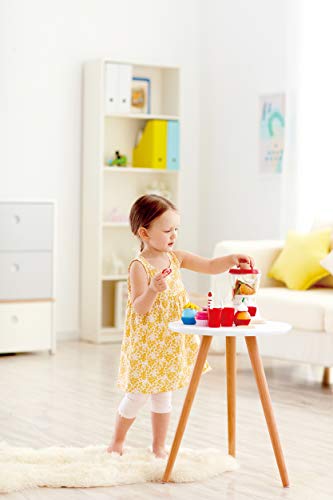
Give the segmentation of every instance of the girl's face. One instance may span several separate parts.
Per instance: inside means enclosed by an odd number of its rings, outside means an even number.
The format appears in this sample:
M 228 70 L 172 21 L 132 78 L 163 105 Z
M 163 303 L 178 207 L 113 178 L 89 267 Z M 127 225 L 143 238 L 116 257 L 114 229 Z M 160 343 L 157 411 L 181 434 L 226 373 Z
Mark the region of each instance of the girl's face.
M 177 233 L 180 222 L 179 214 L 175 211 L 170 209 L 165 212 L 153 221 L 148 229 L 145 229 L 145 235 L 141 236 L 144 242 L 149 246 L 156 250 L 163 252 L 167 252 L 172 250 L 177 238 Z

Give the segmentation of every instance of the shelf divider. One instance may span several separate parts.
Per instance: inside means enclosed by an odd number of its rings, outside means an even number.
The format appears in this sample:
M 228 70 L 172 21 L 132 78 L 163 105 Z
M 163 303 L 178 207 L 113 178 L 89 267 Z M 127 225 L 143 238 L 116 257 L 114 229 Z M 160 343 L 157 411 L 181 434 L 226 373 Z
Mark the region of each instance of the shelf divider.
M 179 173 L 179 170 L 176 170 L 162 169 L 146 167 L 147 168 L 138 167 L 134 167 L 128 166 L 124 167 L 106 166 L 104 164 L 103 169 L 104 171 L 109 173 L 150 173 L 155 174 L 153 173 L 164 174 L 175 174 Z
M 128 276 L 126 275 L 128 274 L 112 274 L 108 275 L 103 275 L 102 277 L 102 281 L 126 281 Z
M 180 120 L 178 115 L 167 115 L 151 114 L 122 113 L 113 113 L 111 114 L 106 114 L 105 117 L 108 118 L 124 118 L 140 120 L 171 120 L 176 121 Z

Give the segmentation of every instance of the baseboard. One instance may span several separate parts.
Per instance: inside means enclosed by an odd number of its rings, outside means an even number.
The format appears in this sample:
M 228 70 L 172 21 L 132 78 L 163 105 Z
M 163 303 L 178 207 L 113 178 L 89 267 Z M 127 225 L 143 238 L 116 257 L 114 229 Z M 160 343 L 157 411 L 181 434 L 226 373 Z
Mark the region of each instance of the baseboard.
M 60 332 L 57 332 L 56 336 L 57 340 L 57 341 L 68 340 L 79 340 L 79 331 L 64 331 Z

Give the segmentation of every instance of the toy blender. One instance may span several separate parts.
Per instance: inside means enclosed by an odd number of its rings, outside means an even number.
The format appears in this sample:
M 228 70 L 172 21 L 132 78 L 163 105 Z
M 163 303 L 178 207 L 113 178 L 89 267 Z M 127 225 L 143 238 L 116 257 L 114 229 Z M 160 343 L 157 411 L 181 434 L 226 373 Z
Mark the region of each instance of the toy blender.
M 246 305 L 251 316 L 256 316 L 257 311 L 256 296 L 259 288 L 260 278 L 261 275 L 259 270 L 251 268 L 230 268 L 229 273 L 232 290 L 232 301 L 235 308 L 237 309 L 242 303 Z

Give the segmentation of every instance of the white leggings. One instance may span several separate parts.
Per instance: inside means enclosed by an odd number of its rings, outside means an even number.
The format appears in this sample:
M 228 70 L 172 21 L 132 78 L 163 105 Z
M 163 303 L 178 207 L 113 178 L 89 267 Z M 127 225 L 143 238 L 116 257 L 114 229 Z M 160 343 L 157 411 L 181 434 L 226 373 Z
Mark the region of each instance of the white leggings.
M 136 417 L 140 408 L 144 406 L 149 397 L 149 394 L 135 393 L 126 393 L 120 404 L 118 409 L 118 413 L 125 418 L 131 419 Z M 151 394 L 151 411 L 157 413 L 167 413 L 171 412 L 172 407 L 171 403 L 172 395 L 172 391 L 159 393 Z

